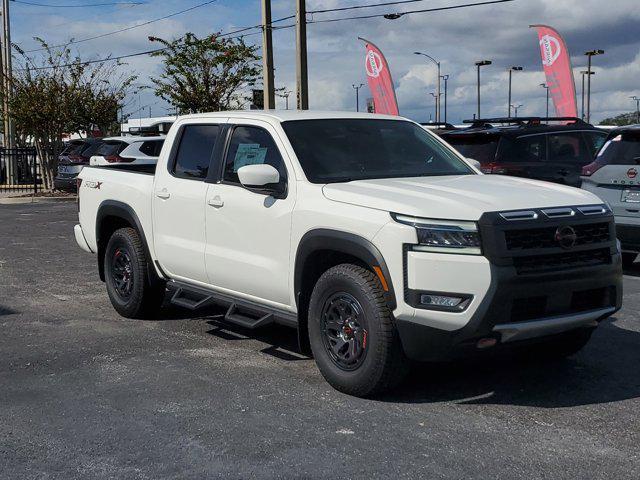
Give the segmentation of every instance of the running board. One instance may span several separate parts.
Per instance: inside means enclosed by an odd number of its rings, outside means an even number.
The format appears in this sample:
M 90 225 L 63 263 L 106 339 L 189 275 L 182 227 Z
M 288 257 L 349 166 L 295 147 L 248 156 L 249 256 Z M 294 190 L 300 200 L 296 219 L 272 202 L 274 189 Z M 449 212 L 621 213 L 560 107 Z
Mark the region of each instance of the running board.
M 175 292 L 171 299 L 171 303 L 177 306 L 191 310 L 195 310 L 213 305 L 217 305 L 228 308 L 224 316 L 224 321 L 249 329 L 255 329 L 274 324 L 297 328 L 298 324 L 297 314 L 278 309 L 252 301 L 242 299 L 231 295 L 176 281 L 171 280 L 167 283 L 174 288 Z
M 243 313 L 235 302 L 229 306 L 224 318 L 226 321 L 247 329 L 257 329 L 274 323 L 274 315 L 270 313 L 263 314 L 256 311 L 249 312 L 246 308 Z M 256 316 L 252 316 L 252 314 L 257 314 Z

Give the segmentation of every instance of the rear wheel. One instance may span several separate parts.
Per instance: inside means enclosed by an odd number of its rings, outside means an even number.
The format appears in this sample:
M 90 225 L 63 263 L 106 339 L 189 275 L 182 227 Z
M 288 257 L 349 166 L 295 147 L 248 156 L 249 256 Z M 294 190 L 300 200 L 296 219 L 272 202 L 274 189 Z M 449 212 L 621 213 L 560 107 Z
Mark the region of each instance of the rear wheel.
M 316 283 L 310 300 L 309 311 L 309 339 L 314 358 L 322 375 L 337 390 L 356 396 L 369 396 L 391 388 L 402 381 L 407 371 L 407 361 L 404 355 L 391 313 L 384 298 L 384 293 L 379 280 L 372 272 L 353 264 L 342 264 L 327 270 Z
M 136 230 L 132 228 L 121 228 L 113 233 L 107 245 L 104 260 L 105 281 L 109 297 L 114 308 L 121 315 L 128 318 L 145 318 L 156 312 L 162 304 L 165 292 L 165 285 L 163 281 L 150 282 L 147 272 L 149 267 L 147 258 L 143 244 Z
M 636 259 L 638 255 L 637 253 L 631 252 L 622 252 L 622 260 L 623 266 L 624 268 L 628 268 L 632 266 Z

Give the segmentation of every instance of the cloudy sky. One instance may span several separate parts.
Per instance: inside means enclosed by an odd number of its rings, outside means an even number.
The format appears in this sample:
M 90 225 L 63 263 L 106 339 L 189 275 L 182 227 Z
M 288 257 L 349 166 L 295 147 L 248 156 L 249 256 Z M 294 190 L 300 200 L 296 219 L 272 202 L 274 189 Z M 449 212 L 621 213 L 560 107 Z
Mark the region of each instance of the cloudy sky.
M 640 37 L 637 26 L 640 18 L 637 0 L 515 0 L 507 3 L 439 12 L 406 15 L 397 20 L 373 19 L 309 24 L 308 29 L 310 92 L 311 109 L 355 110 L 355 94 L 351 84 L 366 83 L 363 62 L 364 48 L 356 37 L 363 36 L 377 44 L 387 56 L 394 77 L 401 114 L 420 121 L 428 120 L 432 113 L 436 78 L 435 67 L 411 52 L 424 51 L 442 62 L 442 74 L 449 74 L 448 119 L 454 123 L 473 115 L 476 99 L 474 61 L 490 58 L 494 64 L 483 68 L 482 115 L 505 115 L 507 107 L 507 67 L 520 64 L 525 70 L 514 74 L 513 103 L 522 105 L 520 115 L 544 114 L 546 92 L 538 85 L 544 81 L 535 32 L 527 27 L 531 23 L 551 24 L 563 34 L 571 52 L 579 96 L 580 92 L 580 71 L 586 67 L 584 51 L 603 48 L 607 53 L 594 59 L 592 117 L 594 121 L 636 108 L 629 96 L 640 95 Z M 145 4 L 72 8 L 68 6 L 104 3 L 110 0 L 28 0 L 34 3 L 65 6 L 35 6 L 11 1 L 12 40 L 25 49 L 37 47 L 33 39 L 37 34 L 53 44 L 98 35 L 141 23 L 200 4 L 206 0 L 141 0 Z M 260 0 L 220 0 L 180 15 L 118 34 L 73 45 L 84 59 L 133 53 L 153 48 L 146 38 L 150 35 L 172 38 L 189 31 L 202 35 L 216 31 L 224 32 L 260 23 Z M 295 30 L 290 28 L 274 31 L 274 44 L 277 86 L 295 91 Z M 310 21 L 373 13 L 388 13 L 468 3 L 480 0 L 424 0 L 402 5 L 309 15 Z M 129 59 L 124 69 L 138 73 L 142 85 L 159 69 L 158 59 L 141 56 Z M 307 0 L 308 11 L 356 5 L 384 3 L 389 0 Z M 295 14 L 295 0 L 272 0 L 274 19 Z M 151 106 L 154 115 L 166 114 L 168 107 L 148 92 L 139 100 L 142 106 Z M 261 42 L 260 34 L 245 37 L 247 42 Z M 138 99 L 129 103 L 129 113 L 135 113 Z M 279 100 L 279 107 L 284 109 L 284 100 Z M 366 86 L 360 103 L 367 95 Z

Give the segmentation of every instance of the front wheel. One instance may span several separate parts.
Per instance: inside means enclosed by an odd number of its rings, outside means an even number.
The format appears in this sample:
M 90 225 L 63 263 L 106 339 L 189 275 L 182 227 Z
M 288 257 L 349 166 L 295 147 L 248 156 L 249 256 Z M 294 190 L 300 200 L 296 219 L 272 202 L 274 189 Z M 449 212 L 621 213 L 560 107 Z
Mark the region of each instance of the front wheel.
M 121 228 L 113 233 L 107 245 L 104 260 L 105 279 L 108 295 L 115 310 L 121 315 L 128 318 L 145 318 L 156 312 L 161 305 L 165 295 L 165 285 L 163 281 L 150 282 L 147 272 L 149 267 L 144 247 L 139 235 L 134 228 Z
M 352 264 L 342 264 L 329 269 L 319 278 L 312 293 L 309 306 L 309 340 L 316 363 L 324 378 L 337 390 L 356 396 L 369 396 L 391 388 L 402 381 L 407 371 L 408 362 L 404 355 L 391 312 L 387 306 L 379 279 L 370 271 Z

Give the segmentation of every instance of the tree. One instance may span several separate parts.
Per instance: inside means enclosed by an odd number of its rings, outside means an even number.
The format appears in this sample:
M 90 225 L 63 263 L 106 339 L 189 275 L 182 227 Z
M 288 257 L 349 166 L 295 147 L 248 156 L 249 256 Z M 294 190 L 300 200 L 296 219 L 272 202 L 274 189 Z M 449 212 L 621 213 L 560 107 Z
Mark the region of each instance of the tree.
M 9 106 L 16 128 L 18 138 L 35 146 L 40 162 L 44 187 L 48 189 L 53 188 L 53 179 L 57 171 L 57 161 L 65 136 L 74 133 L 84 135 L 97 129 L 106 135 L 112 132 L 118 124 L 117 113 L 135 76 L 130 74 L 118 74 L 111 61 L 87 63 L 77 56 L 73 57 L 68 46 L 53 50 L 43 39 L 35 38 L 42 45 L 43 55 L 38 59 L 33 58 L 14 45 L 18 55 L 18 61 L 11 78 L 12 97 Z
M 601 121 L 599 125 L 611 125 L 620 126 L 636 124 L 637 122 L 637 112 L 631 112 L 629 113 L 624 113 L 611 118 L 607 118 Z
M 239 108 L 248 100 L 241 92 L 254 85 L 261 72 L 258 63 L 257 47 L 246 45 L 242 39 L 227 39 L 214 35 L 199 39 L 194 33 L 188 33 L 172 42 L 155 37 L 149 37 L 149 41 L 160 42 L 166 48 L 156 51 L 152 55 L 163 59 L 163 70 L 159 77 L 151 79 L 155 85 L 155 94 L 175 107 L 179 113 L 191 113 L 223 110 Z

